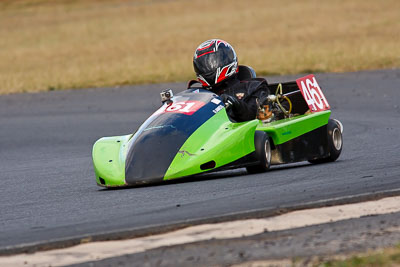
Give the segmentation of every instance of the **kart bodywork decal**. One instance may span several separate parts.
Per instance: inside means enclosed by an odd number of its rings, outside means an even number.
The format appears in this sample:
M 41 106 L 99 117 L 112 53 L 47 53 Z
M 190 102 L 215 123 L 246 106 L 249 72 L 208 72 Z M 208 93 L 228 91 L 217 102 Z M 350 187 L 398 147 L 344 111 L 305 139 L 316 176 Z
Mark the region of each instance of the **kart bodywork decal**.
M 172 104 L 168 105 L 166 104 L 161 107 L 156 113 L 157 114 L 170 112 L 171 113 L 179 113 L 187 115 L 191 115 L 201 108 L 206 104 L 205 102 L 197 101 L 180 101 L 178 102 L 173 102 Z
M 181 150 L 177 152 L 181 154 L 181 157 L 184 157 L 186 152 L 186 155 L 191 156 L 195 156 L 195 154 L 193 154 L 185 150 Z

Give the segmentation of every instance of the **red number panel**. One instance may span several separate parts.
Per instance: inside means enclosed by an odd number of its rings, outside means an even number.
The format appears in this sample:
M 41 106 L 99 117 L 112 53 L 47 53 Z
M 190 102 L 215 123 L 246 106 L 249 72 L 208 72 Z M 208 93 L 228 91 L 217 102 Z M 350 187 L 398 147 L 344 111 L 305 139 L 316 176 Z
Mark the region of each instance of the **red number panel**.
M 303 77 L 296 80 L 298 86 L 305 100 L 311 111 L 311 112 L 315 112 L 327 110 L 331 109 L 321 89 L 318 84 L 314 75 L 309 75 L 304 77 Z
M 181 102 L 173 102 L 172 104 L 163 106 L 155 113 L 171 112 L 176 113 L 180 113 L 188 115 L 191 115 L 205 105 L 205 103 L 200 101 L 183 101 Z

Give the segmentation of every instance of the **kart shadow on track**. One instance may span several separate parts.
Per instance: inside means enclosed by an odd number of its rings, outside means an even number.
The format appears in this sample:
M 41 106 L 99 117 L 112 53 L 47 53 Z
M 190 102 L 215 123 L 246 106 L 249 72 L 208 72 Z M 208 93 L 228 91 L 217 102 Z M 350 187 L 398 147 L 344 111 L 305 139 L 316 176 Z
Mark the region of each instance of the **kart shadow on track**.
M 149 184 L 133 185 L 121 187 L 100 188 L 99 191 L 121 190 L 125 189 L 140 188 L 160 186 L 164 186 L 168 185 L 188 183 L 199 182 L 218 179 L 228 178 L 232 178 L 244 176 L 248 174 L 244 168 L 239 170 L 231 171 L 222 171 L 218 172 L 201 174 L 194 176 L 186 177 L 174 180 L 162 181 L 154 183 Z
M 219 179 L 227 179 L 245 176 L 249 176 L 248 179 L 251 179 L 251 174 L 248 173 L 245 168 L 240 168 L 242 169 L 228 170 L 199 174 L 194 176 L 186 177 L 174 180 L 164 181 L 157 183 L 137 185 L 134 185 L 122 187 L 100 188 L 99 191 L 109 191 L 129 189 L 138 188 L 143 188 L 150 187 L 171 185 L 178 184 L 201 182 L 209 181 Z M 276 171 L 288 170 L 302 168 L 310 166 L 310 163 L 306 162 L 301 162 L 299 163 L 294 163 L 292 164 L 275 166 L 271 167 L 267 173 L 255 174 L 258 175 L 263 175 L 265 179 L 274 179 L 274 177 L 270 174 Z

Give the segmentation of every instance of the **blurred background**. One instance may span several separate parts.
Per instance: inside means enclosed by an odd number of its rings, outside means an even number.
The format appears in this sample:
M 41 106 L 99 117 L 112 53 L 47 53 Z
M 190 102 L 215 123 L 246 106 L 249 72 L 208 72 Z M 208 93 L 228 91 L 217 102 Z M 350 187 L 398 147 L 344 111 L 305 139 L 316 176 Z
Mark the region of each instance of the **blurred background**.
M 57 90 L 62 89 L 125 85 L 129 84 L 183 81 L 195 78 L 192 65 L 192 56 L 197 46 L 207 39 L 220 38 L 229 42 L 236 50 L 240 64 L 250 65 L 261 75 L 330 72 L 339 72 L 400 67 L 400 0 L 332 0 L 328 1 L 314 0 L 257 0 L 253 1 L 205 0 L 9 0 L 0 0 L 0 94 Z

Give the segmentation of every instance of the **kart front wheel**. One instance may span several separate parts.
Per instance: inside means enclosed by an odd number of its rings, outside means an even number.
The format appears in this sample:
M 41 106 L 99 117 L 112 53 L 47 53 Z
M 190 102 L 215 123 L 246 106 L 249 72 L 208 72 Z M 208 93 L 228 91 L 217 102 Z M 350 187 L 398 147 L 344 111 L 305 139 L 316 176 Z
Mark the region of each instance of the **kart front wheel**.
M 246 167 L 248 173 L 252 174 L 257 173 L 265 172 L 269 170 L 271 162 L 271 146 L 268 135 L 265 132 L 261 131 L 256 131 L 255 134 L 254 145 L 255 143 L 255 154 L 257 159 L 259 163 L 256 165 L 254 165 Z

